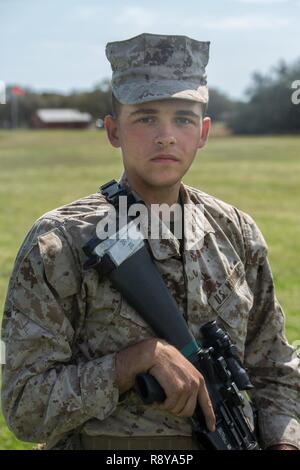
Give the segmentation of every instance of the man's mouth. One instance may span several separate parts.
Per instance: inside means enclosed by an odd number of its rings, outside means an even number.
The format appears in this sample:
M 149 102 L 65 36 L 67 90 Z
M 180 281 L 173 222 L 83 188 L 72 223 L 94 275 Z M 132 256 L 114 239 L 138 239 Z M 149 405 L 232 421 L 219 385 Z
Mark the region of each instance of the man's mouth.
M 160 155 L 156 155 L 153 159 L 152 157 L 151 161 L 164 163 L 171 162 L 178 162 L 179 160 L 177 157 L 171 154 L 158 154 Z

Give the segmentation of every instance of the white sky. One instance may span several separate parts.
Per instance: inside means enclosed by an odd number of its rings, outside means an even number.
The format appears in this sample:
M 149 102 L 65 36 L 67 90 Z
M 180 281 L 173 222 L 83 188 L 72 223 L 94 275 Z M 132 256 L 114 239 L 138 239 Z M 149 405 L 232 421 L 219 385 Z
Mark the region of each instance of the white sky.
M 125 39 L 144 32 L 163 34 L 183 34 L 198 40 L 211 40 L 210 61 L 207 69 L 209 85 L 216 87 L 235 98 L 241 98 L 245 89 L 250 83 L 250 76 L 253 71 L 266 72 L 281 59 L 290 62 L 300 57 L 300 0 L 154 0 L 150 1 L 136 0 L 113 0 L 106 2 L 98 0 L 0 0 L 0 80 L 10 83 L 33 87 L 38 90 L 53 90 L 66 92 L 77 89 L 88 89 L 111 74 L 109 64 L 105 56 L 104 50 L 106 42 Z

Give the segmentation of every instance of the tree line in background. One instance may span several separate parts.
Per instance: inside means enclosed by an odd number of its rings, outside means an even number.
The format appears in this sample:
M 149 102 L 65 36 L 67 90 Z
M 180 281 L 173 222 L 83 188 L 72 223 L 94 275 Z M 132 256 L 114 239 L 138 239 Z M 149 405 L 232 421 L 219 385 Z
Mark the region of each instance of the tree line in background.
M 296 80 L 300 80 L 300 60 L 289 65 L 282 61 L 266 75 L 257 72 L 253 74 L 251 86 L 246 90 L 246 101 L 237 101 L 231 99 L 223 93 L 214 88 L 210 88 L 210 100 L 207 114 L 215 121 L 221 121 L 236 134 L 263 134 L 286 133 L 296 133 L 300 131 L 300 105 L 292 102 L 293 89 L 292 85 Z M 39 93 L 29 89 L 21 89 L 13 86 L 7 87 L 7 104 L 0 106 L 0 128 L 12 128 L 12 100 L 18 100 L 18 127 L 31 127 L 32 117 L 37 110 L 43 108 L 71 108 L 90 113 L 94 120 L 101 119 L 111 112 L 111 89 L 109 80 L 103 80 L 90 91 L 78 92 L 73 92 L 67 95 L 45 92 Z M 22 90 L 18 96 L 13 96 L 12 89 Z M 298 95 L 300 102 L 300 89 Z
M 284 61 L 280 61 L 269 73 L 265 75 L 258 73 L 253 73 L 251 86 L 246 90 L 247 102 L 239 103 L 229 117 L 228 122 L 229 126 L 238 134 L 264 134 L 299 133 L 300 129 L 300 59 L 289 66 Z

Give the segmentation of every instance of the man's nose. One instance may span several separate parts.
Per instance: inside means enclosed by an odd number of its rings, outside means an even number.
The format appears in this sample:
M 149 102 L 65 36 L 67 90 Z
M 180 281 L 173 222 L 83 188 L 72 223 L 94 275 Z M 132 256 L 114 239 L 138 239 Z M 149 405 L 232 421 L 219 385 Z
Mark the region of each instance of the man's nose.
M 171 145 L 176 143 L 176 139 L 174 135 L 171 130 L 172 129 L 166 129 L 158 135 L 155 139 L 155 143 L 160 146 L 166 146 Z

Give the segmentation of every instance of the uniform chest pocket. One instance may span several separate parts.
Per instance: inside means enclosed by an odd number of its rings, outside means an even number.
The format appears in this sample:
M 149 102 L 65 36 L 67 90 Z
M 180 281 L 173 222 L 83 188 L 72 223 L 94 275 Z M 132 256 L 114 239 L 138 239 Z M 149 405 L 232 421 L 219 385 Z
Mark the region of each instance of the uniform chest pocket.
M 155 335 L 147 324 L 122 297 L 120 292 L 113 287 L 111 282 L 107 279 L 95 280 L 94 284 L 90 282 L 89 295 L 86 304 L 88 309 L 85 321 L 84 331 L 82 335 L 86 344 L 81 345 L 81 350 L 85 353 L 87 357 L 96 357 L 120 350 L 147 338 Z
M 128 303 L 117 289 L 115 289 L 109 279 L 97 279 L 97 273 L 91 273 L 95 277 L 94 282 L 89 282 L 88 315 L 88 321 L 91 323 L 97 323 L 103 325 L 110 325 L 113 327 L 120 327 L 120 329 L 128 327 L 150 328 L 146 322 Z
M 149 325 L 143 318 L 139 313 L 137 313 L 135 309 L 122 297 L 120 309 L 118 313 L 119 313 L 120 317 L 121 317 L 134 325 L 141 327 L 145 329 L 151 330 L 151 328 Z
M 244 351 L 249 313 L 253 305 L 253 295 L 246 281 L 244 268 L 241 262 L 239 262 L 234 267 L 228 276 L 216 291 L 209 297 L 208 301 L 210 305 L 217 314 L 218 323 L 226 330 L 234 344 L 236 345 L 241 358 L 244 356 Z
M 97 323 L 109 325 L 113 320 L 115 316 L 121 308 L 121 295 L 112 285 L 108 279 L 99 280 L 97 272 L 91 271 L 88 273 L 93 277 L 92 282 L 89 282 L 89 291 L 87 302 L 88 311 L 87 320 L 91 323 Z

